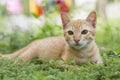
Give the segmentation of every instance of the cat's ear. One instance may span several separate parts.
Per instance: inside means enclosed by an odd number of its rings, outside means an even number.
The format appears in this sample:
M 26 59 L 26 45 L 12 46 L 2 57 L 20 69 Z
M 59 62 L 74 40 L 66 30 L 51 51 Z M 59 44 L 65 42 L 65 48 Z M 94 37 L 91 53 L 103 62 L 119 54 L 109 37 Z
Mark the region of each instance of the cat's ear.
M 61 17 L 63 28 L 67 27 L 66 26 L 70 21 L 70 20 L 66 14 L 67 13 L 61 13 Z
M 94 11 L 92 11 L 88 16 L 86 20 L 88 21 L 86 22 L 89 22 L 95 29 L 96 27 L 96 12 Z

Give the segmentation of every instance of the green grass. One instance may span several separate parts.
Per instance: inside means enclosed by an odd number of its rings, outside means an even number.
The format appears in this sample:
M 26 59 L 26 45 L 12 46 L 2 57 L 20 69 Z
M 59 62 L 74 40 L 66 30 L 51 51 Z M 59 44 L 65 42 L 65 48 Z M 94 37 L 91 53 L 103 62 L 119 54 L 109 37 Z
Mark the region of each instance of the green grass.
M 13 64 L 13 60 L 7 60 L 1 59 L 0 62 L 0 80 L 120 80 L 120 44 L 119 46 L 120 40 L 120 34 L 119 29 L 120 31 L 119 24 L 120 20 L 119 19 L 117 20 L 111 20 L 109 21 L 109 25 L 103 25 L 100 23 L 98 23 L 96 38 L 96 41 L 100 49 L 100 51 L 104 61 L 104 64 L 102 65 L 95 65 L 88 62 L 87 64 L 81 65 L 75 65 L 72 67 L 67 67 L 59 66 L 57 62 L 58 61 L 51 61 L 45 62 L 38 59 L 28 62 L 21 66 L 22 65 Z M 0 25 L 1 23 L 0 32 L 0 52 L 6 53 L 10 53 L 15 51 L 25 46 L 31 42 L 36 39 L 52 36 L 62 35 L 62 29 L 60 26 L 60 25 L 55 24 L 51 24 L 51 22 L 46 22 L 46 23 L 43 28 L 38 28 L 29 32 L 22 32 L 16 29 L 13 33 L 9 33 L 5 25 L 4 26 L 5 23 L 1 17 L 0 18 Z
M 13 64 L 13 61 L 11 60 L 0 60 L 0 80 L 120 80 L 120 57 L 113 55 L 112 56 L 104 54 L 106 55 L 103 56 L 104 60 L 104 65 L 96 65 L 88 63 L 89 64 L 80 65 L 82 66 L 75 65 L 72 67 L 66 67 L 58 66 L 57 62 L 53 61 L 46 62 L 40 63 L 42 62 L 37 59 L 38 60 L 33 60 L 30 62 L 28 62 L 21 66 L 22 65 Z

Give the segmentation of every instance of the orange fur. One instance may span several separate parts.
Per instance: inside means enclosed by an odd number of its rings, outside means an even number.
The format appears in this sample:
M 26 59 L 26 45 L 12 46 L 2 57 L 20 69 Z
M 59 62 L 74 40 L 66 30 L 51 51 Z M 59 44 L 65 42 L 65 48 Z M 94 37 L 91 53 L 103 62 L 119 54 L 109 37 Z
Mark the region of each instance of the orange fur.
M 94 63 L 98 63 L 96 64 L 102 63 L 102 59 L 99 53 L 99 50 L 94 40 L 95 30 L 96 16 L 95 12 L 92 12 L 87 18 L 86 20 L 79 20 L 81 19 L 75 20 L 70 20 L 65 13 L 61 13 L 61 17 L 63 25 L 64 37 L 52 37 L 44 39 L 34 41 L 30 44 L 24 48 L 14 53 L 5 55 L 0 55 L 1 58 L 6 58 L 10 59 L 15 58 L 20 58 L 26 61 L 30 60 L 31 59 L 39 57 L 40 58 L 44 58 L 49 60 L 51 59 L 56 60 L 54 59 L 62 58 L 64 61 L 65 62 L 69 60 L 74 60 L 77 64 L 86 63 L 88 59 L 89 60 Z

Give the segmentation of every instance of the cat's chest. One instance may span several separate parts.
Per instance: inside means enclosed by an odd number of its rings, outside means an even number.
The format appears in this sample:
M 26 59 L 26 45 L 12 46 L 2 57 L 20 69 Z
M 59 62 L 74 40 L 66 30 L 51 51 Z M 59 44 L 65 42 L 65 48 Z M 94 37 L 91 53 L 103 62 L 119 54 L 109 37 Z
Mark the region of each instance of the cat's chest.
M 91 53 L 87 52 L 78 52 L 80 53 L 76 52 L 78 53 L 69 53 L 72 55 L 69 55 L 69 59 L 76 61 L 78 63 L 85 63 L 90 60 Z
M 68 49 L 67 51 L 66 49 L 64 56 L 62 57 L 65 61 L 68 60 L 73 60 L 77 62 L 78 63 L 85 63 L 90 60 L 90 58 L 93 53 L 94 52 L 89 52 L 89 49 L 83 50 L 78 50 L 80 51 L 73 49 Z

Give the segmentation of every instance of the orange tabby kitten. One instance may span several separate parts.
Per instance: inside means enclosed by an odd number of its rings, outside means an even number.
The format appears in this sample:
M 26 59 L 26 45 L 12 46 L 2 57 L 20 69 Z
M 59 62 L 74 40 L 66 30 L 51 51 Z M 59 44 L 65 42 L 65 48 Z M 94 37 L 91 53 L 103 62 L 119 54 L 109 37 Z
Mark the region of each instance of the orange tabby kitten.
M 65 63 L 68 60 L 73 60 L 77 63 L 79 64 L 81 63 L 85 63 L 89 60 L 94 63 L 99 64 L 99 63 L 103 63 L 102 59 L 99 53 L 99 50 L 94 40 L 95 31 L 96 25 L 96 14 L 95 12 L 91 12 L 87 18 L 85 19 L 87 20 L 76 19 L 78 20 L 70 20 L 65 13 L 61 13 L 62 24 L 63 24 L 64 37 L 54 37 L 38 40 L 35 41 L 30 44 L 22 49 L 16 52 L 11 54 L 5 55 L 0 54 L 1 59 L 2 58 L 6 58 L 10 59 L 15 58 L 20 58 L 26 61 L 30 60 L 31 59 L 39 57 L 40 58 L 45 58 L 49 60 L 51 59 L 56 60 L 54 59 L 62 58 Z

